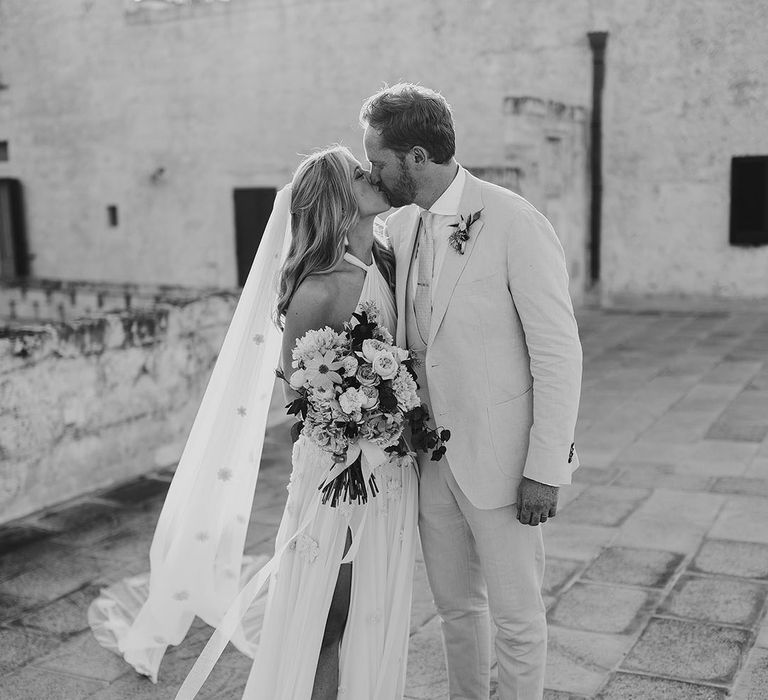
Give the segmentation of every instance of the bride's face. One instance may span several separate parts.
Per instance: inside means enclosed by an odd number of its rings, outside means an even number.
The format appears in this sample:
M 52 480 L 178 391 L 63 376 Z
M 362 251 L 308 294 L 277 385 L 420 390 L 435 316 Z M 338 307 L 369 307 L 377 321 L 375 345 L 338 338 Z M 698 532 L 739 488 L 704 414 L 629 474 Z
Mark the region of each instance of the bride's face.
M 351 161 L 350 166 L 352 181 L 352 187 L 354 196 L 357 202 L 359 215 L 363 217 L 375 215 L 386 211 L 390 208 L 390 204 L 382 190 L 378 187 L 372 184 L 369 173 L 363 169 L 361 165 L 356 161 Z

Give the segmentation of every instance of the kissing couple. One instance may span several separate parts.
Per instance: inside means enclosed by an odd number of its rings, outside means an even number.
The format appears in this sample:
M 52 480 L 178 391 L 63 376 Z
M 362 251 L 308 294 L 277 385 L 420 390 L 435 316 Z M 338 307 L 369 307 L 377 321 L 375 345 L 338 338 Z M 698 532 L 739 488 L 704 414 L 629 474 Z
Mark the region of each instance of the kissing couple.
M 487 700 L 490 694 L 491 618 L 494 622 L 500 700 L 538 700 L 543 696 L 547 633 L 542 587 L 545 563 L 541 524 L 556 516 L 559 485 L 568 484 L 578 463 L 573 440 L 580 393 L 582 355 L 563 250 L 549 221 L 520 195 L 474 177 L 455 160 L 455 128 L 450 106 L 440 93 L 418 85 L 403 83 L 382 89 L 364 102 L 360 115 L 367 169 L 343 146 L 318 151 L 299 163 L 291 183 L 279 192 L 159 518 L 150 553 L 151 573 L 106 588 L 88 611 L 97 639 L 154 681 L 167 646 L 181 643 L 196 615 L 216 629 L 175 697 L 194 698 L 229 640 L 254 660 L 242 697 L 251 700 L 401 700 L 404 694 L 415 555 L 420 537 L 427 574 L 441 621 L 451 700 Z M 271 559 L 267 563 L 243 556 L 275 370 L 278 366 L 295 424 L 289 492 Z M 376 218 L 395 207 L 381 228 Z

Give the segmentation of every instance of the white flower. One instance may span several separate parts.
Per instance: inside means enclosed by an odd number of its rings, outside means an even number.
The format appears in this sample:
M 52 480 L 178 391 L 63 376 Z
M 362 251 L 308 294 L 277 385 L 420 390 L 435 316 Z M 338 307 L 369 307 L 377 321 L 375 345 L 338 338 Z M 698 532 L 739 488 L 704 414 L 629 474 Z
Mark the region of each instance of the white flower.
M 298 339 L 292 353 L 293 360 L 306 363 L 318 355 L 324 355 L 331 350 L 344 346 L 345 342 L 345 337 L 327 326 L 322 329 L 314 330 L 309 330 L 305 335 Z
M 329 350 L 324 354 L 318 355 L 306 361 L 305 377 L 313 387 L 328 386 L 335 384 L 341 384 L 342 380 L 337 371 L 343 366 L 343 362 L 337 361 L 337 356 L 334 350 Z
M 335 395 L 335 389 L 333 384 L 326 383 L 312 388 L 311 395 L 313 400 L 321 402 L 331 400 Z
M 410 355 L 409 351 L 398 346 L 394 348 L 396 352 L 397 358 L 400 362 L 402 362 L 408 359 Z
M 354 376 L 357 371 L 359 364 L 357 360 L 353 355 L 349 355 L 342 359 L 343 367 L 345 375 L 349 377 Z
M 296 541 L 296 551 L 309 563 L 313 563 L 317 558 L 319 554 L 319 545 L 315 539 L 303 532 Z
M 289 380 L 289 384 L 293 389 L 297 390 L 303 387 L 305 383 L 306 379 L 306 371 L 302 369 L 298 369 L 292 373 Z
M 373 370 L 384 380 L 392 379 L 398 373 L 398 364 L 392 353 L 382 350 L 377 353 L 372 362 Z
M 369 322 L 378 323 L 379 319 L 379 310 L 375 302 L 371 301 L 365 301 L 360 303 L 358 307 L 358 311 L 366 313 Z
M 392 335 L 388 329 L 382 326 L 378 326 L 377 333 L 380 337 L 383 342 L 389 345 L 393 344 L 394 340 Z
M 367 399 L 366 395 L 360 390 L 353 388 L 349 388 L 339 396 L 339 402 L 343 412 L 348 415 L 359 413 Z
M 362 354 L 365 360 L 369 363 L 373 361 L 377 353 L 386 349 L 387 346 L 381 341 L 374 339 L 365 339 L 362 344 Z
M 385 448 L 397 444 L 403 431 L 402 421 L 402 417 L 397 415 L 392 415 L 376 414 L 368 418 L 364 427 L 363 436 L 381 447 Z
M 406 413 L 421 404 L 417 391 L 417 387 L 415 382 L 408 371 L 402 366 L 392 383 L 392 388 L 400 408 Z
M 396 500 L 400 498 L 402 491 L 402 483 L 401 479 L 395 476 L 388 476 L 386 482 L 386 495 L 389 500 Z

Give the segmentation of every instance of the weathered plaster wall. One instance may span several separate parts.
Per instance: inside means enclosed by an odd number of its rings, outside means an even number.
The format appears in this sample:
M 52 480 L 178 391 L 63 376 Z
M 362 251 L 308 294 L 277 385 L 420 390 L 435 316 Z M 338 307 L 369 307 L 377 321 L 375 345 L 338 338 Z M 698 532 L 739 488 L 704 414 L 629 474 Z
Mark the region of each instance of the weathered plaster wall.
M 605 100 L 603 282 L 604 295 L 680 294 L 709 297 L 765 297 L 768 293 L 768 248 L 740 250 L 728 247 L 729 169 L 732 155 L 768 153 L 767 5 L 761 0 L 668 0 L 484 0 L 475 4 L 434 0 L 326 0 L 322 2 L 234 0 L 154 10 L 136 3 L 60 0 L 55 5 L 7 0 L 0 5 L 0 57 L 6 90 L 0 91 L 0 115 L 12 160 L 0 164 L 0 176 L 17 176 L 25 183 L 35 275 L 52 278 L 227 286 L 235 282 L 232 188 L 240 186 L 278 186 L 288 178 L 300 154 L 332 141 L 344 141 L 362 155 L 356 118 L 361 99 L 383 82 L 406 78 L 437 87 L 450 98 L 456 113 L 460 161 L 485 172 L 508 173 L 520 162 L 513 148 L 522 138 L 547 139 L 547 125 L 520 131 L 508 108 L 511 99 L 527 97 L 580 109 L 590 106 L 591 60 L 586 31 L 609 30 Z M 580 133 L 572 132 L 565 161 L 569 195 L 552 203 L 525 173 L 518 188 L 556 221 L 568 253 L 575 297 L 585 285 L 587 112 Z M 120 227 L 107 227 L 106 204 L 120 206 Z M 555 164 L 537 144 L 543 159 L 531 165 L 540 173 Z
M 768 298 L 768 247 L 739 249 L 728 245 L 731 156 L 768 154 L 768 5 L 762 0 L 718 0 L 618 1 L 596 4 L 595 24 L 609 31 L 605 99 L 603 292 L 607 297 L 669 295 L 718 298 Z
M 526 96 L 584 107 L 588 102 L 590 57 L 583 29 L 589 6 L 586 0 L 446 2 L 442 0 L 326 0 L 322 2 L 235 0 L 153 10 L 136 3 L 59 0 L 54 4 L 7 0 L 0 4 L 0 65 L 7 90 L 0 92 L 0 112 L 12 159 L 0 165 L 0 175 L 19 177 L 25 183 L 34 274 L 47 278 L 229 286 L 236 283 L 232 188 L 244 186 L 278 186 L 287 181 L 301 154 L 336 140 L 348 144 L 362 157 L 357 117 L 362 100 L 385 81 L 415 80 L 442 90 L 453 104 L 457 121 L 459 158 L 467 167 L 504 168 L 509 127 L 507 96 Z M 583 249 L 584 194 L 564 210 L 561 223 L 574 250 Z M 120 226 L 107 227 L 106 205 L 119 205 Z M 584 286 L 580 261 L 572 269 L 576 297 Z M 162 177 L 151 180 L 158 168 L 165 168 Z
M 0 327 L 0 523 L 83 493 L 133 477 L 157 467 L 176 463 L 195 415 L 234 305 L 235 295 L 220 294 L 181 305 L 162 304 L 151 310 L 107 313 L 100 317 L 68 322 Z

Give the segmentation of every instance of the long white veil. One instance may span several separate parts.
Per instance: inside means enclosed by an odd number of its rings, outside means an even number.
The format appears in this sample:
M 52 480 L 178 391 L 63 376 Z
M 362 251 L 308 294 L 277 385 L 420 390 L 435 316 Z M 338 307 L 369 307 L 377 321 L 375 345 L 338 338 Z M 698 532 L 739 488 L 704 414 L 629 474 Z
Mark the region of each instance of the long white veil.
M 271 395 L 281 346 L 281 334 L 273 322 L 276 277 L 291 242 L 290 227 L 291 185 L 280 190 L 216 362 L 159 517 L 150 550 L 150 574 L 124 580 L 104 590 L 88 609 L 88 620 L 99 643 L 121 654 L 136 670 L 157 682 L 158 668 L 168 645 L 181 643 L 196 615 L 213 627 L 219 627 L 240 590 L 245 540 L 258 474 Z M 252 643 L 246 639 L 239 619 L 231 639 L 243 652 L 253 655 Z

